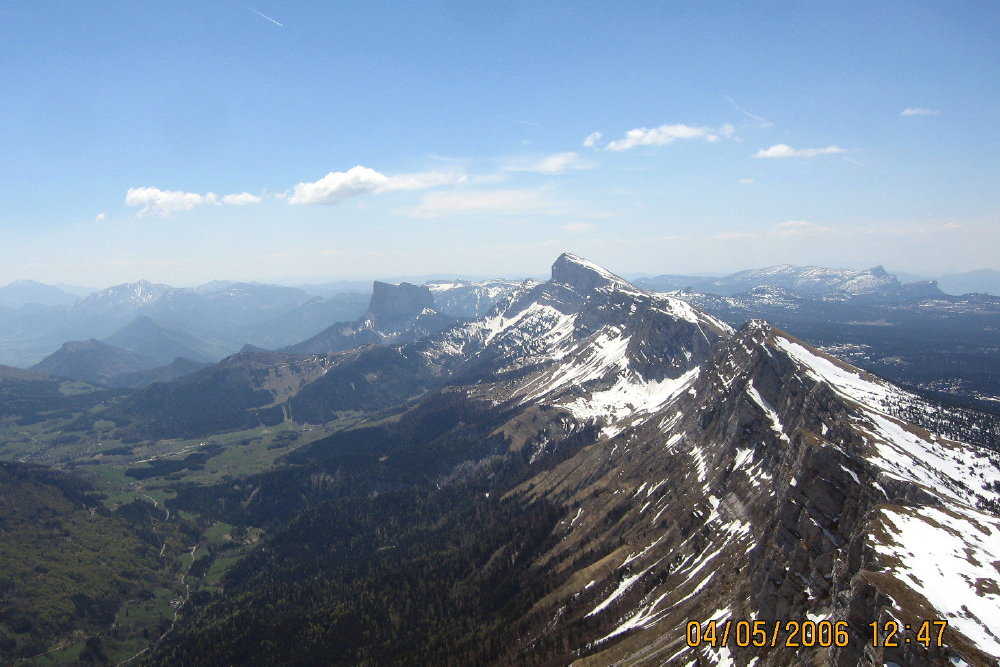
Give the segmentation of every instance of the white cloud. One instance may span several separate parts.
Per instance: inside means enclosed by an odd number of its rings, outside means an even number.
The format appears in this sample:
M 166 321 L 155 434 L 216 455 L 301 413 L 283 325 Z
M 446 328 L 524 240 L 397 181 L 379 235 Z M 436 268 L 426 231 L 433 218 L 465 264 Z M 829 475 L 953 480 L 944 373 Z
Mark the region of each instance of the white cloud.
M 101 222 L 107 219 L 107 215 L 106 212 L 102 212 L 98 214 L 97 214 L 95 218 L 95 222 Z
M 171 191 L 148 186 L 131 188 L 126 192 L 125 204 L 132 207 L 141 207 L 138 213 L 139 217 L 151 216 L 168 217 L 174 213 L 187 211 L 199 206 L 210 204 L 242 205 L 259 203 L 261 198 L 249 193 L 242 193 L 220 196 L 212 192 L 203 194 L 180 191 Z
M 680 124 L 664 125 L 654 128 L 636 128 L 628 131 L 622 139 L 611 141 L 606 148 L 613 151 L 622 151 L 641 146 L 656 146 L 668 144 L 680 139 L 701 139 L 711 142 L 717 141 L 721 138 L 732 138 L 735 133 L 735 128 L 730 124 L 726 124 L 716 129 L 708 127 L 692 126 Z
M 798 220 L 791 220 L 783 222 L 777 224 L 774 233 L 781 236 L 791 237 L 808 236 L 832 232 L 831 228 L 814 223 L 810 221 Z
M 754 179 L 753 178 L 745 177 L 747 178 L 742 178 L 738 179 L 738 183 L 743 184 L 750 184 L 754 183 Z
M 760 150 L 752 157 L 759 158 L 809 158 L 823 155 L 847 153 L 846 149 L 833 145 L 821 148 L 794 149 L 786 144 L 778 144 L 765 149 Z
M 410 217 L 427 219 L 456 214 L 489 213 L 503 215 L 542 214 L 555 212 L 553 203 L 537 190 L 503 189 L 499 190 L 484 190 L 428 193 L 424 195 L 421 202 L 417 205 L 401 212 Z
M 574 233 L 581 233 L 595 230 L 597 226 L 591 223 L 577 222 L 579 223 L 569 223 L 562 226 L 563 230 Z
M 187 211 L 211 201 L 210 197 L 215 197 L 212 193 L 205 195 L 187 192 L 162 190 L 155 187 L 137 187 L 127 190 L 125 201 L 126 205 L 134 207 L 142 207 L 138 213 L 140 217 L 152 215 L 166 217 L 176 212 Z
M 586 137 L 582 143 L 583 147 L 592 148 L 596 147 L 598 143 L 603 137 L 602 133 L 595 131 L 590 134 Z
M 263 198 L 244 191 L 243 193 L 229 194 L 222 197 L 222 203 L 228 205 L 245 206 L 243 205 L 257 204 L 261 202 Z
M 940 110 L 918 107 L 909 107 L 901 111 L 900 115 L 905 117 L 914 116 L 937 116 L 941 114 Z
M 385 192 L 403 190 L 419 190 L 463 183 L 468 179 L 465 175 L 457 172 L 421 172 L 409 174 L 402 174 L 388 177 L 387 183 L 376 192 Z
M 584 170 L 593 168 L 595 163 L 582 158 L 577 152 L 564 152 L 547 156 L 530 162 L 516 163 L 506 166 L 503 170 L 513 172 L 526 172 L 551 175 L 561 174 L 571 170 Z
M 375 170 L 358 164 L 346 171 L 330 172 L 316 182 L 301 182 L 296 185 L 289 199 L 290 204 L 335 204 L 348 198 L 365 194 L 386 192 L 400 190 L 418 190 L 460 183 L 466 179 L 464 175 L 452 172 L 427 172 L 387 176 Z

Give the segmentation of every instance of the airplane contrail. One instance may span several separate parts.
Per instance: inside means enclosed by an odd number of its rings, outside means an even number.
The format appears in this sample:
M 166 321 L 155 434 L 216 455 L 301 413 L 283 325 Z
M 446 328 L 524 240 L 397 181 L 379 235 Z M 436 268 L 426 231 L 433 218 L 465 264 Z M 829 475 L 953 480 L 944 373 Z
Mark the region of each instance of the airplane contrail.
M 264 14 L 257 10 L 252 8 L 247 8 L 252 12 L 256 14 L 260 17 L 280 27 L 285 27 L 284 24 L 278 21 L 271 17 Z

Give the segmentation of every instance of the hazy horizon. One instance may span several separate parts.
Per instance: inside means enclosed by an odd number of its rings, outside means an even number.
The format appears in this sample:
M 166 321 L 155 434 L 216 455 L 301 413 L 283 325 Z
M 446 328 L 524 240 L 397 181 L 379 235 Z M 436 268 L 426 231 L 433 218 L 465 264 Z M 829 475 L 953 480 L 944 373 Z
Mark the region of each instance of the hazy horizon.
M 241 279 L 219 276 L 202 281 L 192 282 L 151 279 L 143 275 L 119 282 L 87 285 L 45 280 L 34 277 L 24 277 L 1 283 L 0 288 L 22 282 L 35 282 L 71 291 L 76 290 L 98 291 L 124 284 L 142 281 L 169 285 L 176 288 L 193 288 L 216 282 L 237 282 L 299 287 L 322 286 L 340 283 L 370 283 L 374 281 L 422 283 L 438 280 L 484 281 L 489 280 L 548 280 L 548 265 L 545 271 L 506 274 L 429 272 L 412 274 L 374 274 L 350 276 L 326 275 L 296 277 L 290 276 L 265 279 L 249 277 Z M 749 266 L 727 270 L 703 271 L 699 272 L 649 271 L 632 271 L 611 266 L 607 267 L 628 280 L 635 280 L 663 275 L 681 275 L 701 278 L 724 277 L 743 271 L 768 268 L 782 264 L 805 266 L 791 262 L 782 262 L 778 264 L 763 266 Z M 954 275 L 999 270 L 987 267 L 971 268 L 967 271 L 940 274 L 912 273 L 907 271 L 895 270 L 893 266 L 878 263 L 870 266 L 826 266 L 821 268 L 862 271 L 880 266 L 903 282 L 937 279 Z

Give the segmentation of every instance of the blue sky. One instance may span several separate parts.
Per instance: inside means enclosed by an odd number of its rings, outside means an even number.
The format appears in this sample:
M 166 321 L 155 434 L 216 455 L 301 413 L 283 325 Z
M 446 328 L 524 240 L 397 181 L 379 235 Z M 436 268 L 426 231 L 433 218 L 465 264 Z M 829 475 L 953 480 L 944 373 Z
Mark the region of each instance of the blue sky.
M 1000 4 L 983 2 L 469 3 L 172 2 L 171 3 L 0 1 L 0 78 L 6 90 L 0 110 L 0 282 L 23 278 L 101 286 L 141 277 L 183 285 L 214 279 L 304 280 L 432 273 L 541 275 L 560 250 L 572 250 L 625 273 L 721 272 L 782 262 L 861 267 L 876 264 L 927 275 L 1000 265 L 1000 48 Z

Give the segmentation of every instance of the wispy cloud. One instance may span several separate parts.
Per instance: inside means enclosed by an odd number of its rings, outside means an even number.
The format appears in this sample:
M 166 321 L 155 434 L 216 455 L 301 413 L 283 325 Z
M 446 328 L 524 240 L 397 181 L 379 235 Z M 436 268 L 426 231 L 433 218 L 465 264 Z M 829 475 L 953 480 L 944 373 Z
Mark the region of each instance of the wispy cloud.
M 726 124 L 718 128 L 675 124 L 661 126 L 654 128 L 636 128 L 628 131 L 624 137 L 610 142 L 606 148 L 612 151 L 622 151 L 641 146 L 660 146 L 684 139 L 700 139 L 711 142 L 715 142 L 722 138 L 732 138 L 735 133 L 735 128 L 730 124 Z
M 750 184 L 754 183 L 754 179 L 753 178 L 745 177 L 747 178 L 742 178 L 738 179 L 738 183 L 743 184 Z
M 368 167 L 358 165 L 345 171 L 330 172 L 315 182 L 301 182 L 297 184 L 288 200 L 290 204 L 336 204 L 348 198 L 366 194 L 405 190 L 418 190 L 460 183 L 466 180 L 465 175 L 457 172 L 440 172 L 434 171 L 388 176 Z
M 107 219 L 107 215 L 106 212 L 99 212 L 95 217 L 95 222 L 101 222 Z
M 142 217 L 151 216 L 166 217 L 179 212 L 188 211 L 203 205 L 244 205 L 260 203 L 261 198 L 246 192 L 220 196 L 213 192 L 209 192 L 204 194 L 180 191 L 163 190 L 156 187 L 147 186 L 131 188 L 126 192 L 125 202 L 128 207 L 141 207 L 137 216 Z
M 590 134 L 583 140 L 582 145 L 588 148 L 595 148 L 601 140 L 603 136 L 601 132 L 594 131 Z
M 553 175 L 564 173 L 571 170 L 582 170 L 591 169 L 596 165 L 592 161 L 582 158 L 577 152 L 563 152 L 528 161 L 514 162 L 504 167 L 504 171 L 515 172 L 526 172 Z
M 731 97 L 727 95 L 725 97 L 735 109 L 755 123 L 759 128 L 767 128 L 775 126 L 773 122 L 763 117 L 753 113 L 743 108 Z
M 941 110 L 919 107 L 908 107 L 901 111 L 900 115 L 905 117 L 914 116 L 937 116 L 941 114 Z
M 558 212 L 555 203 L 549 200 L 542 191 L 522 189 L 501 189 L 497 190 L 474 190 L 426 193 L 419 204 L 401 211 L 405 216 L 424 219 L 438 218 L 449 215 L 487 213 L 499 215 L 550 214 Z
M 753 157 L 758 158 L 810 158 L 823 155 L 838 154 L 847 153 L 846 149 L 833 145 L 821 148 L 814 148 L 796 149 L 786 144 L 777 144 L 768 148 L 759 150 Z
M 246 205 L 257 204 L 262 201 L 262 197 L 246 192 L 241 193 L 229 194 L 222 197 L 222 203 L 228 205 L 242 206 Z
M 273 18 L 257 10 L 252 8 L 247 8 L 252 12 L 258 16 L 271 23 L 279 27 L 285 27 L 284 24 Z

